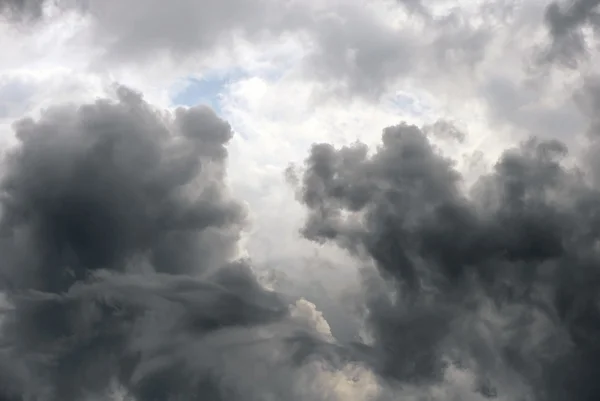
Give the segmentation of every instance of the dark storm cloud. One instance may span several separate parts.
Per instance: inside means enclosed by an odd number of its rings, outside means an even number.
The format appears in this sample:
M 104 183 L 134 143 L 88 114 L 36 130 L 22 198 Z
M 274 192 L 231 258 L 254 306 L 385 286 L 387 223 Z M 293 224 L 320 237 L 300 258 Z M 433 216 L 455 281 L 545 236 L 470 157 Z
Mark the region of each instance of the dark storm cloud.
M 229 125 L 204 106 L 170 112 L 155 110 L 137 93 L 123 86 L 116 89 L 118 101 L 100 100 L 88 105 L 55 107 L 43 112 L 39 120 L 23 119 L 14 125 L 19 144 L 6 158 L 2 183 L 0 234 L 1 284 L 6 299 L 0 332 L 0 400 L 40 399 L 61 401 L 106 398 L 110 389 L 116 386 L 139 400 L 260 399 L 261 392 L 270 392 L 283 399 L 294 399 L 290 359 L 295 337 L 312 338 L 311 326 L 290 318 L 289 301 L 259 285 L 246 261 L 232 262 L 245 215 L 242 207 L 229 196 L 225 183 L 226 145 L 232 134 Z M 245 376 L 254 364 L 278 369 L 280 376 L 263 374 L 251 380 Z
M 20 148 L 8 157 L 2 196 L 3 218 L 1 227 L 5 236 L 0 243 L 3 252 L 10 252 L 10 258 L 6 258 L 4 271 L 10 271 L 11 285 L 17 288 L 25 286 L 41 290 L 62 291 L 91 271 L 102 268 L 124 271 L 130 259 L 143 254 L 159 272 L 189 273 L 218 266 L 232 256 L 244 215 L 243 208 L 229 197 L 224 183 L 226 152 L 225 145 L 231 137 L 231 128 L 208 108 L 178 109 L 173 116 L 162 115 L 146 104 L 139 95 L 125 88 L 118 88 L 119 104 L 103 101 L 78 107 L 72 106 L 50 109 L 38 122 L 27 119 L 15 123 L 15 132 L 21 143 Z
M 478 375 L 482 392 L 507 396 L 519 389 L 521 397 L 543 400 L 592 400 L 600 396 L 600 389 L 592 372 L 598 371 L 600 313 L 596 295 L 600 289 L 600 255 L 598 251 L 600 190 L 586 181 L 581 171 L 564 167 L 565 146 L 556 141 L 530 140 L 502 155 L 490 174 L 482 176 L 469 192 L 462 191 L 461 176 L 450 159 L 443 157 L 418 127 L 402 124 L 384 130 L 381 144 L 372 155 L 362 143 L 337 149 L 327 143 L 314 145 L 306 162 L 299 196 L 310 212 L 302 233 L 311 240 L 335 242 L 366 261 L 373 260 L 380 276 L 365 275 L 368 326 L 373 337 L 378 371 L 386 377 L 405 383 L 438 383 L 449 361 L 470 369 Z
M 218 348 L 234 347 L 258 341 L 242 330 L 245 326 L 277 320 L 286 314 L 285 304 L 264 291 L 252 278 L 250 270 L 245 266 L 228 266 L 203 280 L 183 276 L 138 274 L 126 275 L 105 274 L 74 286 L 65 294 L 33 293 L 13 296 L 14 311 L 6 316 L 3 325 L 3 340 L 11 345 L 9 354 L 15 361 L 25 363 L 29 376 L 21 393 L 29 391 L 38 397 L 48 391 L 45 399 L 77 400 L 106 395 L 112 381 L 117 381 L 138 400 L 161 399 L 201 399 L 201 393 L 214 392 L 213 399 L 220 399 L 222 389 L 218 382 L 219 378 L 226 375 L 229 367 L 219 367 L 214 358 Z M 207 335 L 216 330 L 222 332 L 223 339 L 211 342 Z M 34 378 L 41 382 L 36 389 Z
M 552 41 L 548 56 L 552 60 L 556 60 L 570 66 L 574 66 L 587 49 L 581 28 L 587 26 L 591 26 L 596 32 L 600 25 L 600 15 L 598 11 L 599 0 L 573 0 L 566 2 L 553 2 L 546 8 L 546 22 L 549 28 Z

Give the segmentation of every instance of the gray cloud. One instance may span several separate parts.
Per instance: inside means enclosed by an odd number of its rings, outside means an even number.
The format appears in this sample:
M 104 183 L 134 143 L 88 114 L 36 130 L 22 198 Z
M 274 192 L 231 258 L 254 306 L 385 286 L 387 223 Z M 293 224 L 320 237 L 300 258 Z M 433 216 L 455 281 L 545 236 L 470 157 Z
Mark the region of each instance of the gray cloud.
M 327 144 L 314 145 L 305 165 L 299 197 L 309 211 L 303 234 L 316 242 L 332 241 L 366 262 L 375 261 L 380 276 L 366 275 L 367 318 L 380 373 L 394 381 L 432 385 L 441 381 L 448 362 L 471 369 L 478 375 L 482 392 L 506 397 L 517 392 L 517 399 L 562 400 L 586 400 L 598 397 L 600 390 L 592 376 L 600 350 L 596 340 L 599 317 L 595 295 L 598 290 L 598 254 L 596 244 L 599 231 L 597 206 L 600 195 L 599 188 L 582 178 L 582 170 L 569 169 L 561 163 L 568 150 L 559 142 L 532 139 L 502 154 L 491 174 L 482 176 L 467 194 L 461 190 L 461 176 L 451 161 L 440 155 L 418 127 L 403 124 L 384 129 L 381 146 L 371 155 L 363 144 L 337 149 Z
M 278 398 L 292 399 L 310 390 L 293 389 L 293 338 L 319 338 L 315 330 L 290 315 L 289 301 L 259 285 L 246 261 L 235 261 L 237 241 L 246 216 L 242 207 L 230 197 L 224 183 L 227 152 L 225 147 L 232 134 L 230 127 L 205 106 L 171 112 L 155 110 L 137 93 L 125 87 L 117 87 L 117 101 L 99 100 L 93 104 L 56 107 L 46 110 L 38 120 L 22 119 L 14 125 L 19 144 L 5 159 L 2 187 L 0 232 L 1 286 L 7 301 L 1 324 L 0 399 L 15 400 L 37 399 L 58 400 L 104 399 L 115 385 L 137 400 L 258 399 L 270 391 Z M 280 371 L 278 377 L 266 375 L 250 380 L 245 375 L 256 364 Z
M 249 347 L 262 340 L 243 327 L 275 320 L 286 314 L 285 304 L 263 291 L 257 283 L 253 283 L 250 270 L 244 265 L 227 267 L 204 280 L 168 275 L 103 275 L 84 283 L 79 283 L 63 294 L 34 293 L 26 296 L 13 296 L 14 312 L 8 314 L 3 325 L 3 339 L 11 345 L 9 356 L 26 364 L 29 376 L 21 392 L 46 399 L 75 400 L 96 396 L 106 396 L 112 381 L 116 381 L 139 400 L 160 399 L 196 399 L 203 393 L 213 393 L 213 399 L 220 399 L 223 388 L 217 383 L 228 371 L 213 361 L 219 348 Z M 206 337 L 214 330 L 220 330 L 224 338 L 219 342 Z
M 304 65 L 306 73 L 324 83 L 327 87 L 326 91 L 332 91 L 344 95 L 360 94 L 371 97 L 378 97 L 390 82 L 399 75 L 411 70 L 415 67 L 415 53 L 418 49 L 409 32 L 384 25 L 378 18 L 353 5 L 341 8 L 335 14 L 322 16 L 316 20 L 310 30 L 315 39 L 316 45 L 314 51 L 310 53 Z M 351 29 L 359 25 L 361 30 Z
M 596 31 L 600 25 L 600 16 L 596 7 L 600 4 L 599 0 L 573 0 L 566 3 L 553 2 L 547 7 L 545 16 L 552 40 L 552 43 L 547 55 L 550 60 L 555 60 L 572 67 L 576 65 L 581 56 L 586 52 L 587 46 L 582 33 L 581 28 L 587 25 L 593 27 Z
M 3 171 L 0 228 L 1 283 L 8 305 L 1 328 L 0 399 L 80 400 L 105 398 L 114 385 L 138 400 L 241 399 L 330 399 L 318 389 L 302 385 L 298 369 L 318 356 L 333 369 L 349 361 L 369 364 L 393 390 L 402 387 L 432 388 L 444 381 L 450 364 L 477 375 L 474 394 L 536 400 L 598 399 L 600 389 L 592 375 L 598 369 L 597 252 L 599 186 L 592 157 L 578 170 L 565 167 L 566 146 L 557 141 L 531 140 L 502 154 L 492 173 L 484 176 L 465 194 L 460 172 L 431 145 L 428 135 L 464 140 L 464 134 L 444 122 L 421 128 L 403 124 L 385 129 L 381 146 L 372 153 L 363 143 L 339 149 L 326 143 L 313 146 L 301 180 L 300 200 L 310 211 L 302 234 L 311 241 L 337 243 L 364 264 L 365 320 L 372 341 L 346 346 L 326 341 L 305 319 L 320 316 L 304 303 L 300 318 L 289 310 L 290 298 L 262 289 L 247 262 L 234 261 L 245 214 L 240 204 L 230 197 L 225 184 L 229 125 L 204 106 L 167 112 L 154 109 L 136 93 L 123 87 L 117 89 L 118 102 L 100 100 L 94 104 L 54 107 L 37 120 L 23 119 L 14 125 L 20 146 L 7 157 Z M 481 27 L 456 12 L 436 19 L 418 2 L 404 2 L 424 26 L 422 39 L 383 23 L 354 5 L 336 7 L 336 17 L 293 4 L 263 1 L 227 1 L 211 7 L 201 2 L 97 2 L 92 0 L 85 11 L 92 16 L 96 36 L 110 62 L 144 61 L 163 51 L 179 59 L 212 51 L 238 33 L 254 40 L 291 31 L 305 33 L 314 42 L 303 70 L 333 91 L 377 97 L 396 77 L 436 61 L 424 74 L 476 66 L 484 59 L 494 28 Z M 554 111 L 535 114 L 506 108 L 509 103 L 525 105 L 529 98 L 500 78 L 484 88 L 494 117 L 538 133 L 537 116 L 552 122 L 543 127 L 563 132 L 572 126 Z M 549 7 L 548 21 L 571 31 L 584 22 L 590 7 L 569 18 Z M 586 97 L 594 119 L 597 99 L 593 84 Z M 553 27 L 556 39 L 568 35 Z M 376 275 L 366 267 L 372 263 L 378 268 Z
M 259 47 L 270 39 L 289 34 L 301 39 L 306 55 L 298 67 L 303 75 L 320 83 L 323 93 L 349 96 L 359 96 L 376 99 L 388 90 L 392 84 L 409 73 L 430 79 L 438 75 L 441 67 L 446 71 L 474 68 L 484 59 L 488 45 L 494 36 L 494 26 L 505 22 L 510 7 L 483 7 L 479 10 L 487 24 L 481 27 L 459 7 L 441 16 L 434 16 L 429 8 L 436 4 L 410 0 L 399 1 L 390 11 L 400 17 L 405 16 L 406 22 L 398 25 L 385 20 L 372 7 L 384 4 L 355 1 L 329 3 L 325 6 L 310 2 L 289 2 L 278 0 L 226 0 L 217 5 L 203 1 L 180 0 L 166 4 L 160 1 L 62 0 L 58 5 L 66 9 L 74 9 L 91 18 L 90 37 L 98 47 L 99 63 L 93 65 L 108 67 L 124 63 L 143 64 L 165 55 L 178 62 L 196 57 L 212 57 L 216 51 L 233 48 L 233 41 L 241 37 Z
M 110 1 L 90 1 L 86 7 L 86 12 L 93 17 L 94 37 L 105 51 L 104 58 L 110 62 L 138 62 L 163 53 L 180 60 L 186 59 L 191 55 L 210 55 L 218 49 L 229 47 L 236 36 L 260 46 L 263 41 L 290 33 L 305 39 L 307 56 L 302 62 L 301 69 L 303 74 L 322 83 L 325 91 L 344 95 L 379 96 L 391 81 L 415 67 L 417 44 L 416 38 L 406 29 L 387 26 L 368 9 L 368 5 L 357 2 L 341 3 L 332 3 L 326 7 L 317 7 L 311 3 L 289 2 L 274 0 L 229 0 L 216 5 L 186 0 L 175 2 L 168 7 L 162 2 L 146 2 L 142 5 L 135 1 L 122 2 Z M 423 8 L 414 3 L 409 9 Z M 360 26 L 361 30 L 357 31 L 354 26 Z
M 160 1 L 141 2 L 136 0 L 124 2 L 112 1 L 88 1 L 83 9 L 93 17 L 95 36 L 106 49 L 106 56 L 114 61 L 137 61 L 156 56 L 156 52 L 165 52 L 179 59 L 188 57 L 190 54 L 214 51 L 220 45 L 228 44 L 235 34 L 239 34 L 250 40 L 256 40 L 272 31 L 277 35 L 287 29 L 282 23 L 293 11 L 287 9 L 284 3 L 268 0 L 228 0 L 215 4 L 202 1 L 180 0 L 167 5 Z
M 145 253 L 157 271 L 187 273 L 218 266 L 232 256 L 244 216 L 241 206 L 228 197 L 224 184 L 226 151 L 224 146 L 231 136 L 231 129 L 208 108 L 178 109 L 173 117 L 152 110 L 135 92 L 119 88 L 120 104 L 104 102 L 79 107 L 69 106 L 51 109 L 37 122 L 27 118 L 15 123 L 15 133 L 23 145 L 8 159 L 3 188 L 3 231 L 18 234 L 0 246 L 11 253 L 5 268 L 15 272 L 11 276 L 16 287 L 33 285 L 40 290 L 63 291 L 89 271 L 102 268 L 124 270 L 126 259 Z M 41 275 L 47 275 L 40 287 L 30 280 L 38 280 Z M 67 266 L 73 276 L 65 274 Z
M 6 15 L 15 21 L 23 18 L 23 17 L 36 19 L 42 16 L 43 12 L 43 7 L 47 0 L 0 0 L 0 15 Z
M 525 133 L 547 139 L 559 139 L 566 143 L 571 141 L 580 133 L 585 130 L 585 120 L 570 94 L 564 95 L 565 90 L 561 91 L 562 98 L 554 104 L 546 105 L 539 99 L 548 96 L 541 87 L 516 82 L 506 77 L 497 76 L 489 78 L 481 87 L 480 92 L 488 110 L 490 121 L 500 126 L 510 125 L 515 135 Z

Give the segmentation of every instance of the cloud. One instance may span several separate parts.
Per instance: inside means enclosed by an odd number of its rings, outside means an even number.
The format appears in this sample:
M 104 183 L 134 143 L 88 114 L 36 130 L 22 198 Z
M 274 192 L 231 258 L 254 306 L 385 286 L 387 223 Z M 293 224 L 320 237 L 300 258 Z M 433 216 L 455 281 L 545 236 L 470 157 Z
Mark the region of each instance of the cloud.
M 380 352 L 378 371 L 385 377 L 401 383 L 422 383 L 426 389 L 443 381 L 449 364 L 457 364 L 476 376 L 475 382 L 489 383 L 478 391 L 492 391 L 503 397 L 509 394 L 519 397 L 554 400 L 595 398 L 600 390 L 591 376 L 599 350 L 594 339 L 599 318 L 596 305 L 598 255 L 596 249 L 598 188 L 582 177 L 582 172 L 591 167 L 584 162 L 577 170 L 562 164 L 567 148 L 558 141 L 532 139 L 504 152 L 490 174 L 482 176 L 467 193 L 463 189 L 461 174 L 454 167 L 453 161 L 441 155 L 425 132 L 415 126 L 401 124 L 384 129 L 381 146 L 371 152 L 364 144 L 336 148 L 328 144 L 315 144 L 306 160 L 298 198 L 309 210 L 303 234 L 314 241 L 336 243 L 366 263 L 375 262 L 379 275 L 365 274 L 364 284 L 367 295 L 366 316 L 374 350 Z
M 90 104 L 56 106 L 45 111 L 37 121 L 26 117 L 13 125 L 19 144 L 6 157 L 2 182 L 0 255 L 3 261 L 1 285 L 8 303 L 1 324 L 2 362 L 6 375 L 2 375 L 2 396 L 8 399 L 80 400 L 106 397 L 115 384 L 137 400 L 166 399 L 260 399 L 260 393 L 270 391 L 293 400 L 291 381 L 295 369 L 289 348 L 300 332 L 305 339 L 316 335 L 319 328 L 329 326 L 307 302 L 298 316 L 289 307 L 290 301 L 260 286 L 247 262 L 238 260 L 237 243 L 245 221 L 244 208 L 230 196 L 225 182 L 227 153 L 226 146 L 232 135 L 231 127 L 207 107 L 179 108 L 171 112 L 156 109 L 144 101 L 139 93 L 118 85 L 115 100 L 102 99 Z M 266 369 L 281 369 L 280 377 L 259 376 L 254 381 L 245 377 L 259 363 Z
M 289 16 L 284 3 L 267 0 L 228 0 L 217 5 L 200 2 L 184 0 L 177 1 L 166 7 L 160 1 L 140 2 L 135 0 L 126 2 L 112 1 L 91 1 L 86 4 L 85 10 L 93 19 L 96 38 L 104 44 L 107 51 L 106 56 L 114 60 L 134 61 L 150 57 L 157 51 L 165 51 L 178 58 L 186 57 L 190 54 L 214 50 L 217 45 L 229 43 L 233 34 L 238 33 L 252 37 L 274 28 L 278 34 L 286 29 L 276 27 L 279 22 L 276 12 L 284 12 L 282 19 Z M 160 26 L 159 30 L 154 28 Z
M 136 93 L 121 87 L 118 91 L 120 104 L 102 102 L 82 107 L 68 106 L 51 109 L 37 122 L 27 118 L 15 123 L 15 131 L 22 144 L 9 160 L 4 183 L 3 209 L 5 230 L 26 232 L 21 244 L 29 254 L 35 245 L 37 257 L 25 268 L 22 264 L 15 268 L 15 274 L 24 276 L 13 285 L 29 284 L 27 275 L 47 274 L 50 281 L 45 280 L 40 290 L 64 291 L 73 280 L 84 278 L 86 271 L 102 268 L 124 269 L 123 261 L 137 253 L 150 252 L 149 256 L 158 271 L 189 273 L 199 268 L 207 269 L 218 265 L 232 256 L 244 213 L 240 205 L 229 199 L 223 181 L 225 175 L 224 164 L 227 152 L 224 146 L 232 134 L 228 124 L 222 121 L 208 108 L 178 109 L 171 118 L 153 110 Z M 53 269 L 62 269 L 68 264 L 74 275 L 72 279 L 53 274 Z M 210 249 L 213 259 L 201 252 L 201 248 Z M 14 257 L 19 260 L 28 256 L 14 252 Z
M 540 2 L 497 3 L 394 1 L 311 1 L 231 0 L 215 5 L 200 1 L 90 1 L 72 13 L 52 17 L 28 38 L 25 55 L 14 45 L 3 66 L 26 65 L 30 57 L 45 59 L 31 68 L 35 76 L 52 62 L 70 65 L 59 74 L 68 78 L 47 91 L 36 91 L 21 109 L 9 104 L 7 117 L 43 105 L 50 108 L 13 124 L 18 146 L 9 152 L 3 166 L 0 229 L 1 283 L 7 302 L 1 327 L 0 399 L 103 399 L 115 389 L 137 400 L 167 399 L 320 400 L 576 399 L 600 394 L 589 374 L 596 369 L 596 207 L 598 198 L 595 131 L 596 83 L 590 79 L 573 103 L 569 95 L 575 85 L 564 76 L 543 82 L 522 69 L 544 24 Z M 161 109 L 144 100 L 156 95 L 165 106 L 172 83 L 199 79 L 227 64 L 237 75 L 222 91 L 219 113 L 230 120 L 231 126 L 205 106 Z M 550 9 L 547 18 L 555 42 L 592 23 L 593 8 Z M 299 199 L 309 213 L 300 241 L 294 232 L 303 209 L 284 192 L 282 170 L 316 140 L 299 179 Z M 103 82 L 118 77 L 144 88 L 145 97 L 126 87 L 116 87 L 115 99 L 86 103 L 61 88 L 81 78 L 74 92 L 96 92 L 86 73 Z M 292 274 L 293 285 L 274 285 L 286 295 L 263 288 L 254 274 L 255 262 L 238 259 L 246 242 L 254 258 Z M 561 138 L 584 129 L 578 106 L 592 119 L 585 157 L 574 170 Z M 461 170 L 476 145 L 491 155 L 502 153 L 493 168 L 479 178 Z M 385 129 L 381 142 L 373 146 L 373 133 L 407 115 L 419 126 L 400 124 Z M 503 152 L 507 141 L 524 133 L 541 137 Z M 305 269 L 335 283 L 316 287 Z M 330 261 L 341 269 L 335 274 L 323 273 Z M 230 193 L 230 189 L 254 209 L 250 212 Z M 357 264 L 361 289 L 352 288 Z M 332 288 L 348 290 L 347 298 L 331 293 Z M 490 137 L 500 146 L 479 146 Z M 39 19 L 43 12 L 31 9 L 28 16 Z M 254 231 L 244 231 L 254 217 Z M 13 7 L 23 18 L 29 11 Z M 74 76 L 83 67 L 85 78 Z
M 0 14 L 5 14 L 14 19 L 18 19 L 23 17 L 32 18 L 40 18 L 43 14 L 43 7 L 46 1 L 47 0 L 2 0 L 0 3 Z
M 582 28 L 587 25 L 591 26 L 596 30 L 599 26 L 600 22 L 597 7 L 600 3 L 598 0 L 572 0 L 562 4 L 557 2 L 553 2 L 547 7 L 545 16 L 552 40 L 552 43 L 548 53 L 549 60 L 556 60 L 570 66 L 575 66 L 580 57 L 586 53 L 587 49 L 587 44 L 582 32 Z
M 131 65 L 135 68 L 167 59 L 179 65 L 183 62 L 197 63 L 217 57 L 240 59 L 244 46 L 264 48 L 271 43 L 293 38 L 299 45 L 301 56 L 292 68 L 294 75 L 320 83 L 317 91 L 322 96 L 356 96 L 377 100 L 402 78 L 417 76 L 426 81 L 438 76 L 441 70 L 468 74 L 485 59 L 497 36 L 520 34 L 516 26 L 497 34 L 499 26 L 522 25 L 521 8 L 510 6 L 470 6 L 460 3 L 450 10 L 440 2 L 424 3 L 416 1 L 389 2 L 385 1 L 365 2 L 361 0 L 321 2 L 313 1 L 247 0 L 227 0 L 216 6 L 203 1 L 179 0 L 166 6 L 160 1 L 106 1 L 92 0 L 84 2 L 61 2 L 61 8 L 79 12 L 89 24 L 77 35 L 95 48 L 93 63 L 94 68 L 112 69 L 116 66 Z M 355 31 L 354 26 L 362 26 L 360 31 Z
M 518 138 L 524 135 L 533 135 L 547 139 L 558 139 L 566 143 L 572 142 L 574 136 L 567 133 L 578 133 L 584 131 L 586 122 L 574 101 L 573 97 L 568 94 L 565 88 L 553 89 L 549 85 L 542 89 L 539 85 L 519 81 L 513 77 L 491 77 L 481 85 L 480 93 L 487 106 L 490 121 L 500 127 L 510 127 L 513 137 Z

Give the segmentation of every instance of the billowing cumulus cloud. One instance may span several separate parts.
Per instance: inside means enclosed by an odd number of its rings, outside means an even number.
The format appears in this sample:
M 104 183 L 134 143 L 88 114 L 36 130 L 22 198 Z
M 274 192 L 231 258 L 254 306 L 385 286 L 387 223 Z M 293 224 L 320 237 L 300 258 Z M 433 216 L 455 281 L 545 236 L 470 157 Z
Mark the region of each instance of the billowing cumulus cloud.
M 225 181 L 226 144 L 233 134 L 229 126 L 206 107 L 160 111 L 147 104 L 139 94 L 125 87 L 116 88 L 117 101 L 99 100 L 94 104 L 58 106 L 45 111 L 38 120 L 23 119 L 13 125 L 20 144 L 6 157 L 2 182 L 2 210 L 0 252 L 3 262 L 1 282 L 6 304 L 2 320 L 2 399 L 74 400 L 104 398 L 115 385 L 138 400 L 221 399 L 260 399 L 260 393 L 270 391 L 292 400 L 295 389 L 283 383 L 294 376 L 290 373 L 272 382 L 265 376 L 247 380 L 245 371 L 260 365 L 292 372 L 290 341 L 301 333 L 308 338 L 327 325 L 304 300 L 293 314 L 287 300 L 261 287 L 246 261 L 237 261 L 236 247 L 245 216 L 243 207 L 229 196 Z
M 21 143 L 21 147 L 9 156 L 4 176 L 3 210 L 4 230 L 13 233 L 12 241 L 1 246 L 14 250 L 6 266 L 14 272 L 12 285 L 16 287 L 33 285 L 40 290 L 65 291 L 74 281 L 85 277 L 86 272 L 102 268 L 124 270 L 123 262 L 145 253 L 158 272 L 188 273 L 213 268 L 232 257 L 244 214 L 243 208 L 229 197 L 223 182 L 225 176 L 224 165 L 227 153 L 224 146 L 231 136 L 231 128 L 208 108 L 178 109 L 170 117 L 152 109 L 136 93 L 121 87 L 117 90 L 121 101 L 117 104 L 101 101 L 91 105 L 50 108 L 39 121 L 25 119 L 15 123 L 15 132 Z M 54 274 L 54 269 L 61 271 L 66 268 L 72 271 L 72 278 L 67 274 Z M 41 275 L 48 275 L 37 285 Z
M 403 124 L 384 129 L 381 146 L 371 152 L 362 144 L 339 148 L 326 144 L 314 145 L 306 162 L 299 195 L 309 212 L 303 235 L 317 242 L 335 242 L 368 264 L 373 260 L 380 274 L 365 274 L 367 324 L 382 376 L 398 382 L 433 386 L 444 381 L 450 365 L 460 366 L 475 375 L 478 393 L 539 400 L 594 399 L 600 394 L 594 375 L 599 349 L 595 339 L 600 318 L 597 305 L 599 255 L 597 249 L 599 188 L 582 173 L 591 167 L 583 164 L 580 169 L 568 168 L 563 162 L 568 149 L 557 141 L 530 140 L 500 156 L 492 172 L 481 177 L 469 190 L 465 190 L 460 173 L 454 168 L 452 159 L 445 158 L 421 129 Z

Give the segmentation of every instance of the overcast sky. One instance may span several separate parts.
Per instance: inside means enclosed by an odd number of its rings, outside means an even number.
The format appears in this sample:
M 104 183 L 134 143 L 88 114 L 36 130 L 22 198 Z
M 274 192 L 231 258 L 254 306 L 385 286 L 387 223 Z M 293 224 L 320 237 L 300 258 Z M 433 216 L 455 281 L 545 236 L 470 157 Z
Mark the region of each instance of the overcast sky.
M 222 400 L 453 400 L 591 401 L 600 398 L 600 298 L 600 166 L 595 155 L 600 149 L 600 78 L 598 74 L 599 0 L 39 0 L 0 0 L 0 284 L 5 310 L 0 329 L 0 401 L 134 400 L 139 401 Z

